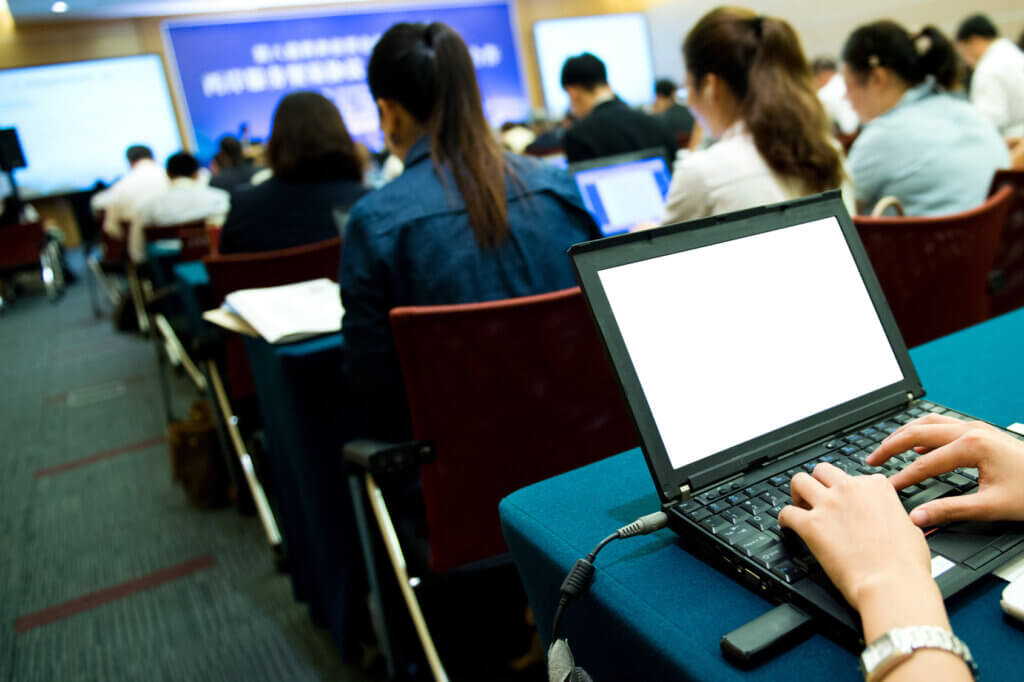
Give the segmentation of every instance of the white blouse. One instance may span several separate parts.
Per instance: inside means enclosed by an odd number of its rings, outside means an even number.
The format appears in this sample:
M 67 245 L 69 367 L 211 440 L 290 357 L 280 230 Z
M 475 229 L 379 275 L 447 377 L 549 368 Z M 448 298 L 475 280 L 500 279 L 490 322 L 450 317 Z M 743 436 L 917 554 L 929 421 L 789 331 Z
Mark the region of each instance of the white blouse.
M 740 119 L 723 133 L 717 142 L 708 148 L 690 153 L 681 152 L 675 165 L 662 220 L 662 224 L 688 220 L 785 201 L 814 193 L 799 179 L 776 174 L 761 157 L 745 124 Z M 842 184 L 843 200 L 852 216 L 855 212 L 853 186 L 844 170 L 847 179 Z

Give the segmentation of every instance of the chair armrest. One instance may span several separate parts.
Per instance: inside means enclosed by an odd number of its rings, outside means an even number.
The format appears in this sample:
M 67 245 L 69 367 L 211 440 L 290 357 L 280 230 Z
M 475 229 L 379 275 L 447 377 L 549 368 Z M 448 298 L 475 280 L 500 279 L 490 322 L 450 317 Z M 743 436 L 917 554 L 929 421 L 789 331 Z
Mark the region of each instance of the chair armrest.
M 395 473 L 412 470 L 434 458 L 434 444 L 427 441 L 409 441 L 401 443 L 394 443 L 364 439 L 358 439 L 346 443 L 343 449 L 343 458 L 348 465 L 374 474 Z

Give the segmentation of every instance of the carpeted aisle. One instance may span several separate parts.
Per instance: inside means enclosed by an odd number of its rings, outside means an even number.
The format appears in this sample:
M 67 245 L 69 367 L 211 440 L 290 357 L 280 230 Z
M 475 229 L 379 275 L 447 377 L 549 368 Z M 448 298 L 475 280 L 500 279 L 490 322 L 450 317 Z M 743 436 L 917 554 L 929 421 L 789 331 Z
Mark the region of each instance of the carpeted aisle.
M 36 293 L 25 293 L 0 318 L 0 681 L 99 680 L 196 681 L 215 680 L 363 680 L 361 676 L 343 666 L 329 637 L 310 623 L 305 608 L 293 600 L 287 577 L 276 573 L 258 521 L 229 509 L 203 513 L 190 507 L 181 488 L 171 483 L 153 346 L 142 337 L 115 333 L 109 320 L 93 318 L 85 282 L 79 282 L 54 305 Z M 195 393 L 185 379 L 173 379 L 177 414 L 184 414 Z

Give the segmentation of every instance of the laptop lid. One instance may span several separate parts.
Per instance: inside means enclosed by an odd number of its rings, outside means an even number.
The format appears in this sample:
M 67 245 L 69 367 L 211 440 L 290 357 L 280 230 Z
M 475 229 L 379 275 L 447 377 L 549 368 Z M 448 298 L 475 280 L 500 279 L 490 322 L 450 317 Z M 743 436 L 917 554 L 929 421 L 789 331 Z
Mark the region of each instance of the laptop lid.
M 614 156 L 571 165 L 570 169 L 587 209 L 598 224 L 603 235 L 607 236 L 626 232 L 640 224 L 660 222 L 670 181 L 670 173 L 665 161 L 663 148 L 653 148 L 628 154 Z
M 663 501 L 670 502 L 853 424 L 925 394 L 852 221 L 837 191 L 798 200 L 576 245 L 569 251 L 582 289 L 617 374 L 636 425 L 644 452 Z

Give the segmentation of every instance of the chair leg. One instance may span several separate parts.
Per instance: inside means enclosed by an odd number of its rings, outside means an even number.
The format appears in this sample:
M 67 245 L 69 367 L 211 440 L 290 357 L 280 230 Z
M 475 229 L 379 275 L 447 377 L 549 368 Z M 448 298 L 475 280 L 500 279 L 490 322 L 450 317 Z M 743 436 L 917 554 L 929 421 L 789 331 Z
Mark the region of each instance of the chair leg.
M 438 682 L 447 682 L 448 678 L 443 667 L 416 596 L 411 586 L 405 559 L 381 491 L 371 474 L 367 472 L 364 480 L 368 498 L 379 528 L 393 569 L 403 597 L 434 678 Z
M 99 282 L 103 289 L 111 305 L 116 307 L 120 303 L 121 295 L 119 291 L 112 285 L 102 269 L 100 261 L 94 256 L 89 256 L 87 262 L 89 269 L 92 274 L 94 282 Z M 94 297 L 94 313 L 99 317 L 101 313 L 97 302 Z M 95 297 L 94 287 L 90 290 Z
M 141 285 L 136 268 L 132 265 L 128 265 L 128 279 L 130 292 L 136 313 L 139 331 L 143 333 L 147 333 L 149 328 L 147 315 L 145 309 L 145 303 Z
M 237 425 L 237 419 L 232 410 L 215 362 L 211 359 L 208 363 L 208 370 L 212 387 L 232 445 L 241 467 L 269 542 L 276 552 L 278 552 L 282 539 L 272 510 L 262 486 L 257 477 L 249 454 Z
M 168 321 L 162 313 L 153 316 L 154 325 L 167 345 L 170 358 L 172 362 L 179 361 L 194 384 L 199 391 L 206 391 L 206 381 L 202 374 L 190 357 Z

